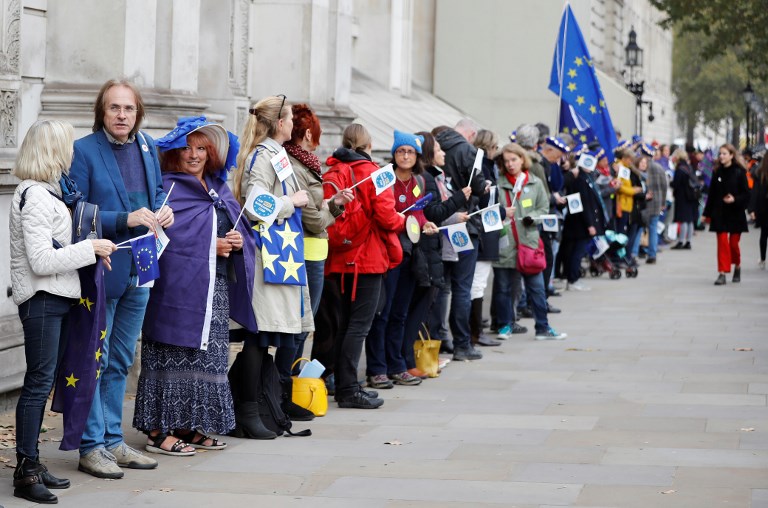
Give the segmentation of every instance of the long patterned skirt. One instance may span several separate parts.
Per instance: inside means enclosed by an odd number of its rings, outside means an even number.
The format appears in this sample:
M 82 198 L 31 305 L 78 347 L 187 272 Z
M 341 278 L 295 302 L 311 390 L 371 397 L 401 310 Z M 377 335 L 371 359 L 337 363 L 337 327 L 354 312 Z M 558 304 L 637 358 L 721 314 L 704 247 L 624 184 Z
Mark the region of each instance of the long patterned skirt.
M 227 376 L 229 345 L 229 316 L 228 283 L 225 276 L 217 275 L 214 288 L 212 320 L 207 351 L 191 348 L 170 345 L 153 341 L 148 337 L 142 338 L 141 372 L 138 383 L 133 424 L 136 429 L 147 431 L 158 429 L 165 432 L 181 429 L 194 429 L 205 433 L 226 434 L 235 427 L 234 405 Z

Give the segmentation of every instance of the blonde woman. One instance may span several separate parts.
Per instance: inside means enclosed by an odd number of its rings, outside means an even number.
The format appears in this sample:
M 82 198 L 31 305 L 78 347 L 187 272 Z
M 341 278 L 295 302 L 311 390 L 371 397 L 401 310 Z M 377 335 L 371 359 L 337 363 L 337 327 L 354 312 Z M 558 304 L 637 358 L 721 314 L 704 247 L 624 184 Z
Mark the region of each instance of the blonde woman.
M 265 283 L 263 275 L 262 253 L 258 248 L 255 253 L 255 277 L 252 303 L 259 332 L 247 336 L 243 350 L 244 368 L 239 367 L 233 371 L 244 376 L 240 379 L 231 379 L 236 406 L 236 424 L 247 436 L 270 436 L 258 424 L 258 411 L 254 412 L 260 368 L 268 347 L 276 346 L 275 362 L 278 367 L 283 393 L 283 409 L 291 420 L 310 420 L 314 417 L 312 413 L 292 403 L 291 399 L 292 389 L 290 367 L 296 352 L 298 338 L 302 332 L 314 330 L 310 301 L 306 288 L 301 286 Z M 284 96 L 273 96 L 262 99 L 249 109 L 249 118 L 242 136 L 234 182 L 234 195 L 242 202 L 256 185 L 282 200 L 282 206 L 276 218 L 277 224 L 281 224 L 299 209 L 306 206 L 309 200 L 307 191 L 299 188 L 297 178 L 289 178 L 281 182 L 270 160 L 283 149 L 283 143 L 291 139 L 293 124 L 292 108 Z M 257 218 L 246 212 L 253 221 Z
M 47 399 L 53 385 L 59 351 L 63 344 L 69 310 L 80 296 L 80 284 L 77 269 L 94 263 L 99 255 L 109 269 L 109 254 L 117 249 L 111 241 L 99 239 L 72 244 L 72 217 L 63 201 L 59 181 L 64 173 L 68 173 L 72 161 L 74 136 L 72 125 L 62 122 L 50 120 L 36 122 L 30 129 L 21 146 L 12 174 L 21 180 L 14 193 L 10 213 L 11 280 L 14 302 L 17 306 L 24 333 L 25 356 L 27 368 L 21 393 L 16 409 L 17 465 L 14 475 L 14 495 L 37 503 L 56 504 L 57 498 L 47 488 L 69 488 L 69 480 L 56 478 L 39 462 L 38 441 Z

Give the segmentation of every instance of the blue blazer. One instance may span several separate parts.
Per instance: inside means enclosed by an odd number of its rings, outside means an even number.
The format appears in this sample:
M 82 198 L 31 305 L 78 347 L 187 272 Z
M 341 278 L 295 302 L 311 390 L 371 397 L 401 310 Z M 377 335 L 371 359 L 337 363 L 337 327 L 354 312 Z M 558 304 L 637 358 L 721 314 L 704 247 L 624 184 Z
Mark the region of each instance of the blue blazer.
M 133 211 L 125 186 L 110 144 L 103 130 L 99 130 L 74 142 L 74 159 L 70 170 L 70 174 L 87 201 L 99 205 L 103 236 L 117 243 L 130 239 L 130 232 L 126 223 L 127 214 Z M 150 136 L 137 131 L 135 143 L 139 143 L 147 181 L 148 196 L 151 209 L 155 211 L 159 208 L 165 198 L 158 156 L 154 141 Z M 130 269 L 133 261 L 130 249 L 120 249 L 111 255 L 112 270 L 105 273 L 105 286 L 107 298 L 120 298 L 130 282 Z

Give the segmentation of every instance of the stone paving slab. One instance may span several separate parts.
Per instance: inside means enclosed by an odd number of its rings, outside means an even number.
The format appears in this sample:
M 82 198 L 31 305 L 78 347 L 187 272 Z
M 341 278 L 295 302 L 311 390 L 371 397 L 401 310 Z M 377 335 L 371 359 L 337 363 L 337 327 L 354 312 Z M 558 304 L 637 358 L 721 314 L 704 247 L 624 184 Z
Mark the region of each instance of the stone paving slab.
M 714 235 L 698 233 L 692 251 L 661 251 L 657 266 L 641 265 L 638 279 L 586 278 L 591 293 L 565 293 L 551 302 L 564 313 L 550 316 L 552 324 L 570 335 L 566 341 L 536 342 L 531 332 L 511 338 L 498 347 L 482 349 L 486 358 L 477 362 L 452 362 L 438 379 L 427 380 L 420 386 L 380 391 L 387 403 L 377 411 L 341 410 L 331 402 L 327 416 L 294 426 L 313 429 L 310 438 L 282 438 L 269 442 L 224 438 L 230 445 L 225 451 L 200 453 L 191 458 L 159 457 L 160 469 L 153 471 L 126 470 L 125 479 L 107 482 L 76 471 L 76 452 L 60 452 L 54 440 L 62 428 L 60 416 L 46 416 L 46 425 L 56 428 L 43 435 L 40 454 L 53 472 L 72 480 L 72 488 L 59 492 L 61 507 L 137 506 L 225 508 L 247 506 L 288 507 L 444 508 L 489 507 L 550 508 L 568 506 L 584 508 L 768 508 L 768 356 L 766 349 L 768 273 L 756 268 L 757 234 L 745 235 L 742 242 L 744 261 L 742 284 L 713 287 L 715 272 Z M 12 497 L 11 470 L 0 463 L 0 504 L 7 508 L 27 508 L 33 504 Z M 125 433 L 128 444 L 141 449 L 146 438 L 130 427 L 134 400 L 125 399 Z M 0 444 L 0 458 L 13 460 L 13 451 Z M 1 425 L 13 424 L 13 414 L 0 415 Z M 531 319 L 521 323 L 532 329 Z

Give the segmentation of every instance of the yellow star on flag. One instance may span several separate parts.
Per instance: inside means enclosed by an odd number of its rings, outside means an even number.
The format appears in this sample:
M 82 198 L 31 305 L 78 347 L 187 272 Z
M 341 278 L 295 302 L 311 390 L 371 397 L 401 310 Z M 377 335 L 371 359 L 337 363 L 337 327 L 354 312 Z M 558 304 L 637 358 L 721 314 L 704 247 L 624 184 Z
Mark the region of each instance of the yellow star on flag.
M 579 67 L 583 65 L 583 59 L 580 57 L 576 57 L 574 62 L 575 64 L 575 65 L 579 66 Z
M 101 329 L 100 336 L 100 340 L 104 340 L 106 337 L 106 329 L 102 330 Z
M 577 88 L 576 84 L 572 82 L 570 83 L 569 83 L 567 87 L 569 91 L 574 92 Z
M 96 379 L 99 379 L 100 375 L 100 369 L 97 369 L 96 374 Z
M 586 142 L 587 140 L 587 136 L 582 134 L 580 137 L 580 139 L 582 142 Z
M 588 66 L 592 67 L 593 65 L 593 60 L 590 59 L 586 59 L 586 61 L 588 65 Z
M 299 232 L 293 232 L 290 228 L 288 221 L 284 222 L 284 228 L 282 231 L 276 230 L 276 232 L 283 240 L 283 249 L 289 246 L 298 252 L 298 249 L 295 240 L 299 235 Z
M 578 96 L 576 100 L 577 104 L 579 105 L 583 105 L 585 102 L 585 98 L 582 96 Z
M 92 305 L 95 303 L 91 301 L 87 297 L 85 298 L 80 298 L 79 304 L 85 306 L 90 312 Z
M 602 98 L 599 102 L 600 107 L 603 108 L 605 107 L 605 102 Z
M 259 222 L 256 226 L 253 227 L 253 229 L 257 230 L 260 234 L 262 238 L 266 238 L 270 243 L 272 243 L 271 234 L 270 236 L 269 230 L 266 226 L 265 228 L 263 222 Z
M 102 355 L 100 348 L 95 352 L 95 358 L 97 362 L 99 362 Z
M 261 252 L 262 258 L 262 265 L 265 270 L 269 270 L 276 275 L 276 272 L 274 266 L 274 262 L 280 255 L 274 255 L 269 253 L 266 247 L 266 245 L 262 244 L 262 248 Z
M 67 382 L 66 386 L 68 387 L 69 386 L 76 387 L 76 382 L 80 380 L 79 379 L 74 377 L 74 373 L 73 373 L 68 377 L 64 377 Z
M 577 71 L 574 69 L 569 69 L 568 74 L 569 77 L 573 79 L 574 77 L 575 79 L 577 75 Z
M 595 105 L 591 105 L 589 109 L 592 114 L 596 114 L 597 113 L 597 109 Z
M 574 127 L 572 129 L 571 127 L 571 132 L 573 135 L 577 135 L 579 132 L 578 128 Z
M 297 281 L 299 281 L 298 270 L 302 265 L 302 263 L 295 262 L 293 256 L 292 251 L 289 256 L 287 261 L 278 261 L 281 266 L 285 269 L 284 281 L 288 280 L 289 277 L 293 277 Z

